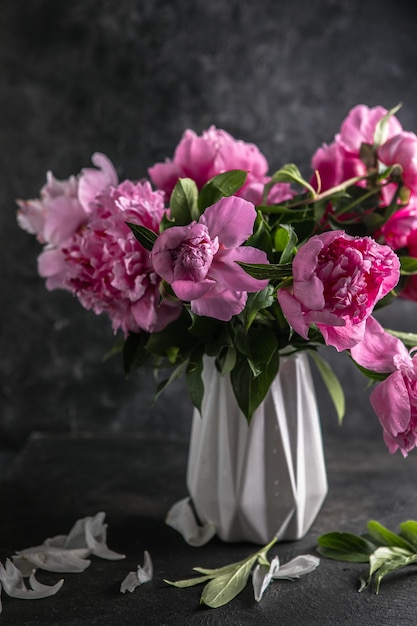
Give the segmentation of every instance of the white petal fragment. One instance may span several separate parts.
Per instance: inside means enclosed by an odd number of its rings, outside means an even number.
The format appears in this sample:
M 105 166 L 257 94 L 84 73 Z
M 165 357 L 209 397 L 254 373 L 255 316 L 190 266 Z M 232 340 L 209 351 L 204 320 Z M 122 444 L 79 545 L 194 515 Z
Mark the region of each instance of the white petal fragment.
M 117 560 L 124 559 L 126 555 L 115 552 L 109 549 L 107 545 L 107 529 L 108 525 L 103 523 L 105 515 L 105 513 L 99 513 L 93 518 L 85 518 L 86 521 L 85 526 L 85 537 L 88 548 L 90 549 L 92 554 L 101 558 L 111 560 Z
M 46 570 L 51 572 L 66 573 L 81 573 L 91 564 L 90 560 L 78 556 L 75 551 L 55 549 L 44 546 L 39 546 L 39 552 L 31 553 L 19 552 L 17 556 L 12 557 L 14 563 L 19 569 L 24 576 L 29 576 L 33 568 Z
M 209 522 L 201 526 L 197 521 L 188 497 L 174 504 L 168 512 L 165 520 L 166 524 L 178 531 L 189 545 L 197 547 L 206 544 L 216 533 L 216 529 L 214 524 Z
M 24 582 L 23 575 L 10 559 L 7 559 L 4 567 L 0 561 L 0 580 L 5 592 L 11 597 L 22 599 L 39 599 L 51 596 L 56 594 L 62 586 L 64 581 L 63 579 L 59 580 L 56 584 L 51 586 L 40 583 L 36 580 L 34 570 L 30 576 L 29 583 L 31 588 L 27 588 Z
M 260 601 L 264 593 L 271 581 L 274 575 L 278 572 L 279 568 L 279 557 L 275 556 L 272 560 L 269 568 L 264 565 L 258 564 L 255 568 L 252 575 L 252 580 L 254 592 L 255 599 L 258 603 Z
M 0 615 L 2 611 L 1 591 L 2 589 L 1 581 L 0 584 Z
M 319 558 L 312 555 L 307 554 L 298 556 L 282 566 L 279 569 L 273 576 L 274 579 L 289 579 L 298 578 L 302 575 L 307 574 L 311 572 L 318 567 L 320 560 Z
M 81 573 L 92 563 L 86 557 L 92 554 L 99 557 L 112 560 L 122 559 L 126 557 L 109 549 L 107 545 L 107 524 L 104 524 L 105 512 L 100 512 L 93 517 L 85 517 L 76 521 L 68 535 L 59 535 L 46 539 L 42 545 L 28 548 L 17 552 L 13 559 L 16 566 L 20 569 L 24 576 L 29 576 L 34 567 L 49 571 L 65 573 Z
M 153 574 L 153 566 L 151 558 L 149 552 L 145 550 L 144 555 L 144 564 L 142 568 L 139 564 L 136 572 L 129 572 L 123 581 L 122 581 L 120 589 L 121 593 L 125 593 L 126 591 L 133 592 L 136 587 L 152 580 Z

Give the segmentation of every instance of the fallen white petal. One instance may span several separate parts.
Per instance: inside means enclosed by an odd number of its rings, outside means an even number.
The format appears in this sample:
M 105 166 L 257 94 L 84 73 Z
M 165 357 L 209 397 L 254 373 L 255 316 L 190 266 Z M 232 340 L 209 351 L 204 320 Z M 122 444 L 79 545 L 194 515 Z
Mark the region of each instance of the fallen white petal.
M 2 611 L 2 606 L 1 595 L 2 585 L 0 581 L 0 615 Z
M 173 505 L 166 516 L 166 524 L 178 531 L 189 545 L 197 547 L 206 544 L 216 533 L 216 529 L 213 523 L 207 523 L 201 526 L 197 521 L 195 515 L 190 503 L 189 498 L 184 498 Z
M 16 552 L 13 561 L 25 576 L 29 576 L 33 567 L 55 572 L 68 573 L 81 573 L 92 563 L 86 557 L 92 554 L 99 557 L 112 560 L 122 559 L 126 557 L 109 549 L 107 545 L 107 524 L 104 524 L 105 512 L 99 512 L 95 516 L 82 518 L 77 520 L 67 535 L 59 535 L 45 540 L 44 544 Z
M 252 575 L 252 580 L 254 592 L 255 600 L 259 602 L 272 579 L 274 574 L 278 571 L 279 567 L 279 557 L 277 556 L 272 559 L 269 568 L 265 565 L 258 564 L 255 568 Z
M 153 566 L 151 558 L 149 552 L 145 550 L 144 555 L 144 563 L 143 567 L 139 566 L 136 572 L 129 572 L 121 584 L 120 591 L 124 594 L 126 591 L 133 592 L 136 587 L 152 580 L 153 574 Z
M 273 576 L 274 579 L 286 579 L 299 578 L 300 576 L 311 572 L 319 566 L 320 559 L 312 555 L 307 554 L 298 556 L 280 567 L 278 571 Z
M 46 570 L 51 572 L 68 573 L 81 573 L 91 564 L 90 560 L 79 557 L 74 551 L 68 550 L 62 550 L 55 548 L 50 548 L 45 546 L 37 552 L 33 552 L 27 553 L 23 551 L 18 552 L 17 555 L 12 557 L 14 564 L 17 566 L 24 576 L 29 576 L 33 568 Z
M 85 529 L 85 536 L 87 545 L 92 554 L 101 558 L 111 560 L 117 560 L 124 559 L 126 555 L 115 552 L 109 549 L 107 545 L 107 524 L 102 524 L 98 526 L 96 518 L 91 518 L 86 522 Z
M 23 575 L 10 559 L 6 559 L 5 568 L 0 561 L 0 578 L 4 591 L 11 597 L 22 599 L 39 599 L 55 595 L 63 585 L 64 580 L 62 579 L 52 586 L 41 584 L 36 580 L 34 570 L 29 579 L 29 584 L 32 588 L 27 588 L 24 583 Z

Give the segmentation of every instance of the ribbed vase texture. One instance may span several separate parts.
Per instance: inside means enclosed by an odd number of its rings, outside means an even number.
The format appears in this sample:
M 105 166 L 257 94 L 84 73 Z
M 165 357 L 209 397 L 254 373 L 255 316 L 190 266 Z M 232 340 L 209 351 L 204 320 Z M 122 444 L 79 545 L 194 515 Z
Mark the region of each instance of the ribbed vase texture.
M 276 536 L 280 539 L 292 540 L 302 538 L 313 523 L 327 494 L 327 482 L 320 423 L 314 386 L 306 353 L 301 352 L 281 358 L 279 371 L 265 399 L 255 412 L 249 425 L 237 404 L 229 378 L 218 373 L 212 359 L 205 357 L 203 376 L 205 390 L 202 412 L 194 411 L 187 472 L 188 491 L 200 520 L 215 523 L 217 536 L 228 542 L 246 541 L 264 544 Z

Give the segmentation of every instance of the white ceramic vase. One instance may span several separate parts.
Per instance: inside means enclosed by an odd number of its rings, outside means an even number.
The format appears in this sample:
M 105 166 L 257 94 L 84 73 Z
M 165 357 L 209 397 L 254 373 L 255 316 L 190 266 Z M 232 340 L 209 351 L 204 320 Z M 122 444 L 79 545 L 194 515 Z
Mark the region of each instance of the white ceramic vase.
M 237 403 L 228 376 L 221 376 L 216 370 L 213 359 L 205 357 L 203 375 L 205 390 L 202 412 L 194 411 L 187 470 L 187 487 L 194 507 L 201 522 L 214 525 L 218 537 L 227 542 L 247 541 L 264 545 L 275 536 L 283 540 L 294 540 L 303 537 L 315 519 L 328 491 L 320 423 L 314 386 L 306 353 L 300 352 L 290 356 L 281 357 L 279 371 L 265 399 L 255 412 L 249 426 Z

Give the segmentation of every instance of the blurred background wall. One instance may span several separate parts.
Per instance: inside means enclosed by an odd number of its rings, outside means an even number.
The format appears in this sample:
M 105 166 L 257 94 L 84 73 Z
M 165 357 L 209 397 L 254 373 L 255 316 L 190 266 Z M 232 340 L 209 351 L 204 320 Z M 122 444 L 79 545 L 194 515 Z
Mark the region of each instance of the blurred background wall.
M 48 169 L 62 179 L 90 165 L 91 154 L 98 150 L 110 156 L 121 179 L 145 177 L 148 166 L 171 155 L 186 127 L 200 132 L 213 124 L 246 141 L 256 143 L 269 160 L 272 172 L 286 162 L 296 162 L 308 176 L 311 155 L 322 142 L 330 142 L 351 107 L 359 103 L 392 107 L 400 101 L 404 104 L 398 115 L 405 129 L 417 132 L 417 79 L 416 10 L 399 0 L 395 4 L 386 0 L 301 0 L 297 2 L 226 0 L 2 0 L 0 15 L 0 296 L 0 449 L 19 449 L 32 431 L 75 433 L 85 431 L 105 433 L 136 432 L 173 437 L 188 436 L 192 408 L 181 381 L 169 390 L 154 405 L 152 373 L 144 370 L 126 380 L 118 357 L 102 361 L 115 342 L 108 319 L 84 310 L 68 292 L 48 292 L 37 273 L 36 258 L 41 249 L 34 237 L 17 228 L 15 198 L 37 197 Z M 380 437 L 380 428 L 367 401 L 366 382 L 345 357 L 326 349 L 326 354 L 342 380 L 347 394 L 347 416 L 341 432 L 324 390 L 318 381 L 324 434 Z M 416 308 L 407 302 L 385 311 L 380 319 L 390 327 L 417 332 Z

